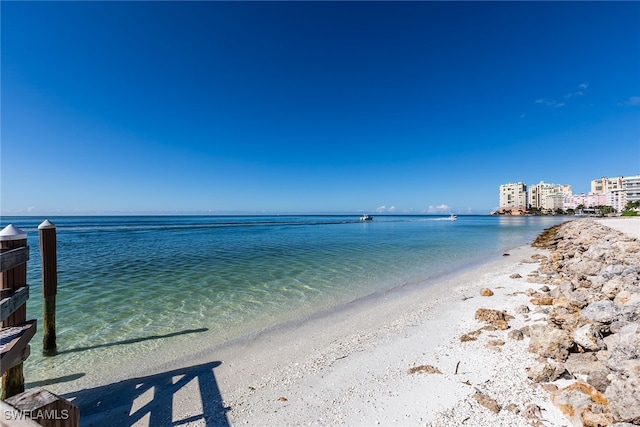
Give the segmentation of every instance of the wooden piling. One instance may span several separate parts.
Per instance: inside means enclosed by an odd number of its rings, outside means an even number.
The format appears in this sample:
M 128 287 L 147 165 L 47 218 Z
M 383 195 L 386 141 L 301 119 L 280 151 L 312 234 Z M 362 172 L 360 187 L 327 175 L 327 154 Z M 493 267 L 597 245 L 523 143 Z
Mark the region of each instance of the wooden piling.
M 25 391 L 24 382 L 23 364 L 19 363 L 10 368 L 3 374 L 1 380 L 2 392 L 0 399 L 5 399 Z M 14 294 L 19 288 L 27 286 L 26 275 L 27 277 L 27 266 L 25 262 L 15 267 L 1 273 L 0 280 L 0 289 L 5 290 L 9 294 Z M 27 245 L 27 234 L 13 225 L 9 225 L 0 232 L 0 250 L 4 251 L 28 246 Z M 2 328 L 23 325 L 26 321 L 26 304 L 18 308 L 2 322 Z
M 56 340 L 56 322 L 55 318 L 56 306 L 57 282 L 57 252 L 56 229 L 55 225 L 47 219 L 38 226 L 42 269 L 43 317 L 43 354 L 46 356 L 52 356 L 56 354 L 57 345 Z

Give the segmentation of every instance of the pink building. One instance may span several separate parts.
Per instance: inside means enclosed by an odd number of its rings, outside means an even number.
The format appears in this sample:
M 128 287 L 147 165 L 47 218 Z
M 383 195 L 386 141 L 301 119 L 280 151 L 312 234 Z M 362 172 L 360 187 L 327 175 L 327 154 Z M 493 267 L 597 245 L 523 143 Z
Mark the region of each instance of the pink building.
M 577 206 L 582 205 L 586 208 L 590 208 L 596 206 L 602 206 L 607 205 L 607 199 L 606 194 L 601 194 L 591 192 L 587 194 L 573 195 L 564 197 L 564 210 L 572 209 L 576 210 Z

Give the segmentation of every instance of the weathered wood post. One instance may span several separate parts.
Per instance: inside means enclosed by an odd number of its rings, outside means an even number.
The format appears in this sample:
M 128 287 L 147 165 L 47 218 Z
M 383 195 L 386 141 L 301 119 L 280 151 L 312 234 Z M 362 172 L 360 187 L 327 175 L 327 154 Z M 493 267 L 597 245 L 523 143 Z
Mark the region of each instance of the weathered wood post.
M 24 392 L 24 379 L 23 364 L 20 363 L 8 369 L 3 375 L 1 380 L 2 392 L 0 399 L 5 399 L 20 393 Z M 22 287 L 26 287 L 27 265 L 24 263 L 9 270 L 2 272 L 0 278 L 0 289 L 5 290 L 12 294 L 18 289 Z M 20 229 L 10 224 L 0 231 L 0 249 L 5 250 L 19 248 L 27 245 L 27 234 Z M 2 327 L 18 326 L 26 322 L 26 304 L 23 304 L 2 322 Z
M 57 345 L 56 342 L 56 321 L 55 317 L 56 311 L 57 277 L 57 266 L 56 229 L 55 225 L 48 220 L 44 220 L 38 227 L 40 247 L 42 271 L 43 318 L 43 354 L 46 356 L 52 356 L 56 354 Z

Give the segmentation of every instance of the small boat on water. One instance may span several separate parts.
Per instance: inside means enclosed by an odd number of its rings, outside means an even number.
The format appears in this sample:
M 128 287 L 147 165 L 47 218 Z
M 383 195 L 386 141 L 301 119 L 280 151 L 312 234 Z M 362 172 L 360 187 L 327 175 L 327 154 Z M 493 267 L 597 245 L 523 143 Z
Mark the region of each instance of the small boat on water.
M 360 216 L 360 221 L 372 221 L 373 219 L 374 218 L 370 215 L 366 215 L 366 214 L 361 217 Z
M 453 220 L 451 221 L 457 220 L 457 216 L 453 214 L 452 214 L 446 219 Z

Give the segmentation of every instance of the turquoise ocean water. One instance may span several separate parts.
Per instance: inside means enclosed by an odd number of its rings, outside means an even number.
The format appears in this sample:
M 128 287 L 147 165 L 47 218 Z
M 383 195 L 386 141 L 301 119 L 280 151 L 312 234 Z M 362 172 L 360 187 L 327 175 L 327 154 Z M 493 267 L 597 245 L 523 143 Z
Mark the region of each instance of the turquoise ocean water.
M 361 222 L 355 216 L 141 216 L 49 217 L 57 228 L 58 256 L 57 334 L 59 355 L 47 358 L 42 357 L 42 336 L 40 330 L 31 343 L 31 355 L 25 364 L 26 382 L 44 383 L 91 369 L 115 369 L 114 362 L 152 365 L 168 362 L 226 341 L 376 293 L 403 286 L 426 286 L 436 278 L 500 256 L 509 249 L 531 242 L 543 229 L 567 219 L 562 217 L 517 217 L 459 216 L 457 222 L 434 216 L 376 216 L 373 222 Z M 30 251 L 28 273 L 31 295 L 28 305 L 28 318 L 42 319 L 41 271 L 37 226 L 46 218 L 26 217 L 2 217 L 2 227 L 11 223 L 27 232 Z

